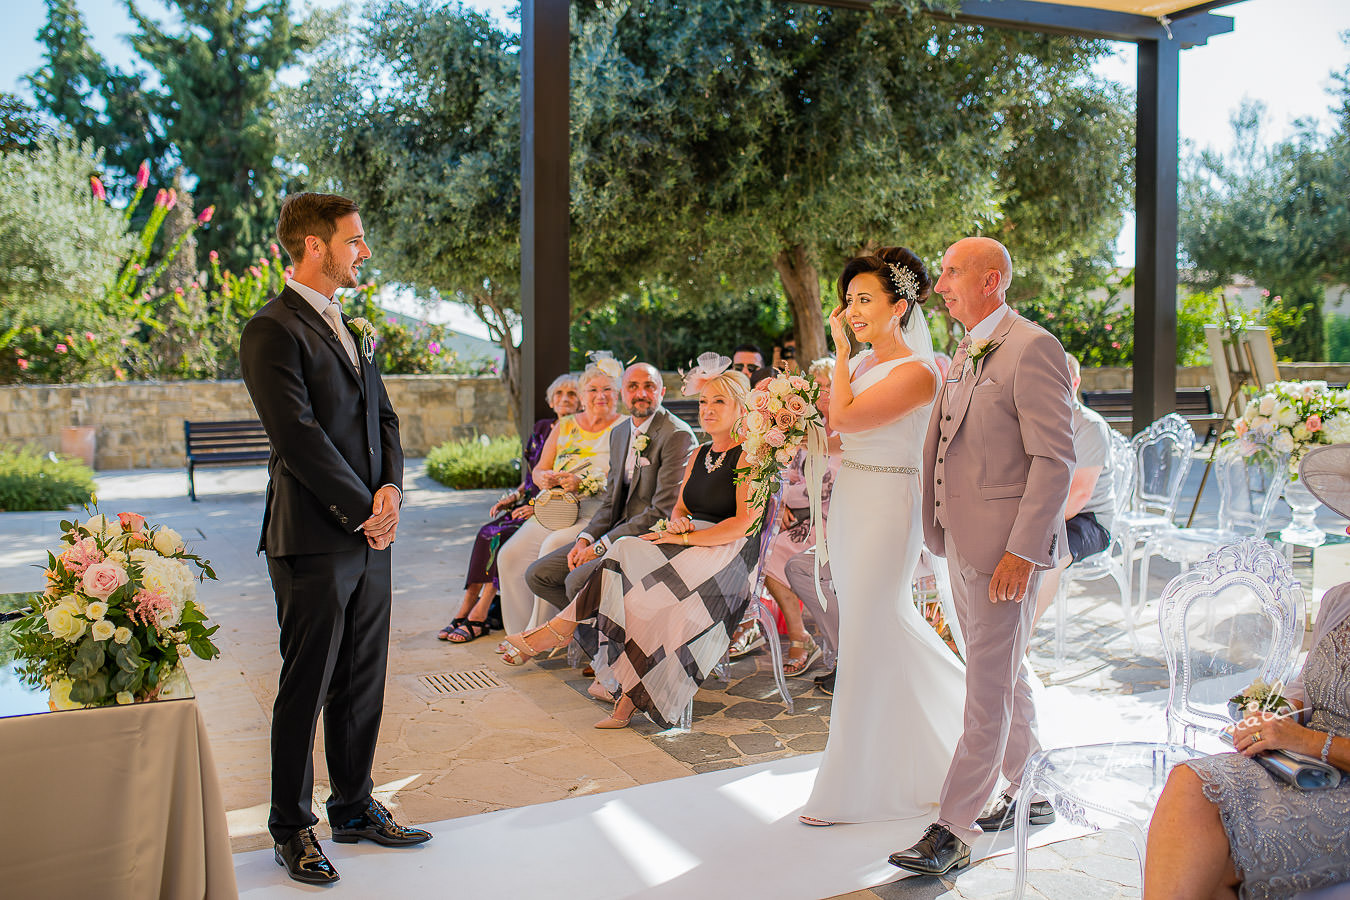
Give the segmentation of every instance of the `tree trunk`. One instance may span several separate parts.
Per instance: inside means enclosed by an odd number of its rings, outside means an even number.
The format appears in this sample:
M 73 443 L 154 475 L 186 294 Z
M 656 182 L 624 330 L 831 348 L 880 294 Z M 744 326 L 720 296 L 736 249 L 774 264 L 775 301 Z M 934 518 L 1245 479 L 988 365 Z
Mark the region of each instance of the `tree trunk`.
M 473 307 L 475 314 L 487 327 L 491 336 L 503 350 L 503 363 L 499 375 L 506 389 L 510 408 L 511 421 L 520 423 L 522 354 L 521 347 L 512 341 L 510 320 L 495 285 L 490 285 L 487 291 L 475 293 Z M 525 440 L 528 435 L 520 434 L 521 440 Z
M 812 361 L 829 355 L 821 303 L 819 274 L 806 249 L 800 242 L 789 248 L 781 250 L 774 256 L 774 264 L 788 301 L 793 320 L 796 343 L 796 358 L 800 369 L 806 370 Z

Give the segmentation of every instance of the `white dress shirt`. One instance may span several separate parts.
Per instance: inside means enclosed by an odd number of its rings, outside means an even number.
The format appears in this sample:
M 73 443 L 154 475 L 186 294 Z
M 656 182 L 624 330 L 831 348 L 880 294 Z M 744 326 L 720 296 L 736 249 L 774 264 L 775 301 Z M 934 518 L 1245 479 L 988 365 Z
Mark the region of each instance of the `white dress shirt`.
M 309 303 L 330 327 L 338 338 L 351 362 L 357 366 L 357 350 L 354 337 L 346 327 L 335 328 L 326 313 L 329 306 L 336 302 L 333 298 L 326 297 L 315 289 L 291 279 L 287 279 L 286 284 Z M 341 322 L 341 309 L 338 303 L 338 321 Z

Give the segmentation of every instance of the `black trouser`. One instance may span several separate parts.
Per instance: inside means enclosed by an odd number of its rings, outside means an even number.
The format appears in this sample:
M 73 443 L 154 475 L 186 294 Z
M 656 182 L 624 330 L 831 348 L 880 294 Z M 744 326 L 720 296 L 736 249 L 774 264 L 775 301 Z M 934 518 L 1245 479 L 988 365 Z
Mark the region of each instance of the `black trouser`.
M 326 806 L 329 823 L 341 823 L 364 812 L 374 786 L 371 775 L 383 707 L 391 607 L 391 553 L 366 549 L 339 553 L 268 558 L 268 566 L 277 602 L 282 662 L 271 732 L 272 791 L 269 829 L 275 841 L 281 843 L 300 830 L 318 823 L 313 811 L 313 744 L 320 711 L 324 712 L 326 761 L 332 792 Z
M 1110 542 L 1110 534 L 1098 521 L 1094 513 L 1088 512 L 1082 512 L 1066 521 L 1067 542 L 1070 553 L 1074 562 L 1103 551 L 1107 548 Z

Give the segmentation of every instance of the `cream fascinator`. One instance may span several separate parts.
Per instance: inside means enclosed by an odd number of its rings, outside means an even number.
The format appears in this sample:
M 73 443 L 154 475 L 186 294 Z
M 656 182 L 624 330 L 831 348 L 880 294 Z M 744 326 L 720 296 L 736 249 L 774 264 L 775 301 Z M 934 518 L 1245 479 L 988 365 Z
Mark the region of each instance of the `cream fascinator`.
M 695 396 L 699 394 L 708 381 L 726 372 L 732 363 L 731 358 L 712 352 L 706 352 L 697 357 L 697 365 L 687 372 L 680 370 L 683 381 L 682 391 L 685 396 Z
M 587 355 L 589 362 L 588 368 L 595 368 L 616 381 L 621 380 L 623 375 L 623 365 L 608 351 L 589 351 Z

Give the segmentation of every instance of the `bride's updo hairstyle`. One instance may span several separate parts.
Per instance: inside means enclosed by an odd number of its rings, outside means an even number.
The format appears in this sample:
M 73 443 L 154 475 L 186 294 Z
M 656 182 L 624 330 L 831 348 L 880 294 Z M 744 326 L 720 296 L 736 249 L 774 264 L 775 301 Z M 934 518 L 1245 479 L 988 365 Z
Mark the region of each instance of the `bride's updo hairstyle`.
M 874 254 L 854 257 L 846 263 L 838 283 L 838 296 L 840 309 L 845 308 L 848 286 L 857 275 L 868 273 L 876 275 L 887 292 L 890 304 L 894 305 L 902 299 L 909 301 L 900 323 L 902 328 L 907 325 L 915 305 L 923 303 L 931 293 L 932 281 L 923 263 L 914 252 L 904 247 L 887 247 L 879 250 Z

